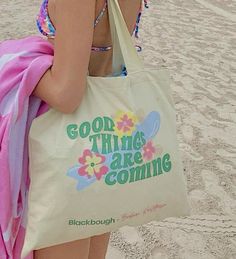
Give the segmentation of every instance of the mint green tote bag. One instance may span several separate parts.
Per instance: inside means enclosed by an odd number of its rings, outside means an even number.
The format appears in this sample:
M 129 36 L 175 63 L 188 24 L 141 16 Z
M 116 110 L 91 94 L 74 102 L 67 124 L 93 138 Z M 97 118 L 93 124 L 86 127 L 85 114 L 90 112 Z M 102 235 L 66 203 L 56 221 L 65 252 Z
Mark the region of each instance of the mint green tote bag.
M 80 107 L 72 114 L 63 114 L 52 108 L 47 112 L 33 120 L 29 134 L 29 170 L 31 180 L 28 195 L 28 203 L 26 229 L 26 234 L 22 254 L 23 259 L 30 251 L 85 238 L 116 230 L 124 225 L 137 226 L 154 220 L 158 221 L 168 217 L 178 217 L 190 215 L 190 208 L 177 139 L 175 109 L 171 94 L 169 73 L 167 69 L 145 68 L 137 53 L 123 18 L 117 0 L 109 0 L 108 6 L 113 42 L 113 72 L 118 73 L 121 69 L 121 64 L 125 64 L 129 75 L 122 77 L 87 77 L 87 88 Z

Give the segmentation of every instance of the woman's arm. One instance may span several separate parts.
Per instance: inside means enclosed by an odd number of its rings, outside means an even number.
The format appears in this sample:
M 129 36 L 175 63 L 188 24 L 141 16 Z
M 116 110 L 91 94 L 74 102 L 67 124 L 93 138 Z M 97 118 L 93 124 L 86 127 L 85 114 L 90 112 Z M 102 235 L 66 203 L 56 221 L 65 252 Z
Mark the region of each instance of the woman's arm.
M 54 59 L 52 67 L 44 75 L 39 82 L 34 91 L 33 94 L 37 96 L 56 109 L 64 113 L 71 113 L 78 107 L 84 94 L 90 56 L 94 30 L 93 25 L 95 17 L 95 12 L 96 0 L 57 0 L 55 13 L 56 23 L 56 35 L 54 43 Z

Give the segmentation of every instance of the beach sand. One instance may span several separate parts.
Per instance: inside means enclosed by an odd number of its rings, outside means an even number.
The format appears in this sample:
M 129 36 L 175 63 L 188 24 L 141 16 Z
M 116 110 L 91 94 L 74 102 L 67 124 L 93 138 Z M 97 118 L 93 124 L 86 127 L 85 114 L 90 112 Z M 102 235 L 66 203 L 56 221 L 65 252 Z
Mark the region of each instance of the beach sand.
M 236 0 L 152 0 L 143 15 L 140 31 L 140 42 L 143 47 L 142 55 L 146 64 L 167 66 L 171 74 L 173 95 L 176 107 L 177 115 L 178 136 L 191 205 L 192 216 L 184 219 L 172 218 L 157 222 L 153 222 L 137 227 L 124 227 L 112 233 L 106 259 L 231 259 L 236 258 L 236 176 L 235 172 L 236 162 L 236 37 Z M 38 33 L 35 22 L 35 17 L 39 9 L 41 0 L 0 0 L 0 40 L 12 38 L 19 38 L 29 35 Z

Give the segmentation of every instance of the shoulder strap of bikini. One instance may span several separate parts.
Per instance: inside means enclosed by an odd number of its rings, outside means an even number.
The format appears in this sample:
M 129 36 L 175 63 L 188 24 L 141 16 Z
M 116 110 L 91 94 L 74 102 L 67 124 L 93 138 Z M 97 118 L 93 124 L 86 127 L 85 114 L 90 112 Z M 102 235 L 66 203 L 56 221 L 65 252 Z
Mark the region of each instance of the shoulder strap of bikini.
M 99 14 L 98 15 L 94 23 L 94 27 L 96 27 L 96 26 L 100 21 L 104 15 L 107 8 L 108 2 L 107 4 L 107 0 L 105 0 L 105 2 L 103 8 Z

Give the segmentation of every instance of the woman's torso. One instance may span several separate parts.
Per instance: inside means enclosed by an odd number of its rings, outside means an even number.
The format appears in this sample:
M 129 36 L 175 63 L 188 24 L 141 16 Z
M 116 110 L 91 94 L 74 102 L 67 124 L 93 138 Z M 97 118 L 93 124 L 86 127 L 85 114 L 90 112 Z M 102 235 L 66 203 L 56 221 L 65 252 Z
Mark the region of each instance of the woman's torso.
M 91 53 L 89 65 L 89 74 L 95 76 L 102 76 L 107 75 L 111 73 L 112 51 L 92 51 Z M 119 0 L 120 7 L 122 11 L 125 20 L 131 34 L 133 32 L 140 9 L 143 0 Z M 100 46 L 98 47 L 108 46 L 112 45 L 111 40 L 110 30 L 107 9 L 95 28 L 94 33 L 93 42 L 93 46 Z M 48 0 L 48 14 L 52 23 L 56 30 L 57 22 L 55 16 L 56 0 Z M 104 6 L 105 0 L 97 0 L 96 7 L 96 18 L 100 13 Z M 53 44 L 54 44 L 54 39 L 48 37 L 47 40 Z

